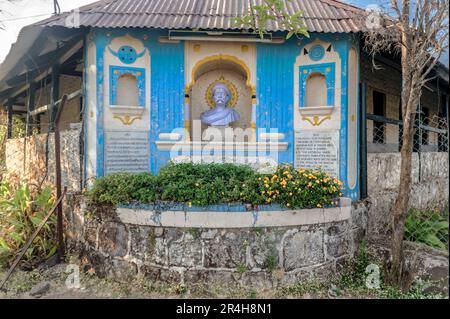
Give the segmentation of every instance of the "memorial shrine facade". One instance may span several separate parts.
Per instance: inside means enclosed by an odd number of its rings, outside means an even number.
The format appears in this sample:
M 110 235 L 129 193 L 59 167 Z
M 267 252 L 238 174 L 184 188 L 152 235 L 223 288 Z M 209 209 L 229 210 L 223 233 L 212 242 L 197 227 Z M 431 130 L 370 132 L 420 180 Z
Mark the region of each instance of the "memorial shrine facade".
M 195 37 L 169 36 L 161 30 L 111 29 L 93 28 L 86 37 L 85 85 L 87 108 L 85 175 L 87 179 L 121 171 L 132 172 L 150 171 L 155 173 L 169 161 L 221 162 L 252 163 L 257 167 L 288 163 L 307 168 L 320 168 L 343 181 L 346 195 L 354 199 L 358 199 L 359 47 L 358 39 L 350 34 L 311 33 L 310 37 L 286 39 L 282 32 L 270 41 L 251 41 L 237 40 L 230 42 L 220 36 Z M 215 94 L 216 88 L 223 92 L 225 101 L 219 100 L 223 105 L 218 109 Z M 214 123 L 208 123 L 208 118 L 225 119 Z

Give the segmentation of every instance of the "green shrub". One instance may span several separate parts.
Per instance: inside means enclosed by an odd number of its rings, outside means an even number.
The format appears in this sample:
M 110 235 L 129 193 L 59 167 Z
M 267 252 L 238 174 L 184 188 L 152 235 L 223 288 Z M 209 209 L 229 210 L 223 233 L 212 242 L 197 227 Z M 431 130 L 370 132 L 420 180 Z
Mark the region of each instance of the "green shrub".
M 321 207 L 333 204 L 333 200 L 341 195 L 340 190 L 342 183 L 338 180 L 321 171 L 313 171 L 305 169 L 296 169 L 290 165 L 282 165 L 277 168 L 274 174 L 265 174 L 267 175 L 256 174 L 246 181 L 248 187 L 244 187 L 242 201 L 254 204 L 267 204 L 278 203 L 289 208 L 304 208 Z
M 21 185 L 14 187 L 4 181 L 0 183 L 0 259 L 5 260 L 14 258 L 42 221 L 49 212 L 55 201 L 51 188 L 47 187 L 38 191 L 32 190 L 26 185 Z M 28 267 L 32 267 L 36 264 L 50 257 L 56 252 L 57 246 L 55 228 L 56 230 L 56 216 L 52 215 L 24 255 L 23 261 Z
M 444 213 L 434 210 L 423 211 L 411 209 L 408 213 L 405 225 L 405 239 L 411 241 L 420 242 L 436 248 L 449 250 L 449 218 L 448 207 Z
M 156 178 L 150 174 L 144 173 L 137 174 L 125 173 L 115 173 L 103 178 L 97 179 L 93 188 L 89 191 L 88 195 L 93 201 L 98 203 L 115 205 L 120 204 L 128 204 L 134 201 L 145 203 L 149 203 L 156 200 L 157 187 Z
M 340 194 L 341 182 L 329 176 L 324 172 L 301 169 L 295 169 L 290 165 L 281 165 L 274 174 L 261 174 L 254 172 L 249 166 L 229 164 L 198 164 L 186 163 L 184 164 L 170 164 L 161 169 L 156 177 L 146 173 L 137 174 L 119 173 L 98 179 L 88 195 L 94 202 L 106 204 L 128 204 L 133 202 L 146 203 L 153 203 L 159 201 L 201 206 L 238 203 L 258 205 L 269 204 L 280 204 L 288 208 L 322 207 L 326 205 L 331 205 Z
M 161 190 L 160 199 L 166 201 L 188 203 L 192 205 L 204 206 L 221 203 L 232 203 L 241 201 L 240 195 L 247 179 L 256 174 L 249 167 L 230 164 L 198 164 L 187 163 L 183 164 L 170 164 L 161 169 L 157 176 L 158 184 Z

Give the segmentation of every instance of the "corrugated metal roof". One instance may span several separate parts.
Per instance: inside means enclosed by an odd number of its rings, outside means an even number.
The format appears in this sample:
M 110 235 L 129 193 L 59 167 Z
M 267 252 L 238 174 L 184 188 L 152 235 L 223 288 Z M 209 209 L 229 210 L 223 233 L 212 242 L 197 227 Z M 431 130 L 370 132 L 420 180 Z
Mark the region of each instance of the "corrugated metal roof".
M 103 0 L 80 8 L 80 25 L 88 27 L 107 27 L 114 28 L 123 27 L 168 29 L 235 30 L 239 29 L 232 22 L 233 17 L 245 15 L 249 12 L 250 2 L 254 5 L 262 4 L 263 0 Z M 303 14 L 308 31 L 313 32 L 358 32 L 363 30 L 363 24 L 364 10 L 355 7 L 335 0 L 292 0 L 285 2 L 288 13 L 293 14 L 301 10 Z M 66 26 L 66 21 L 69 13 L 65 13 L 37 23 L 36 25 L 51 26 Z M 267 26 L 267 31 L 285 31 L 284 27 L 275 21 L 270 21 Z

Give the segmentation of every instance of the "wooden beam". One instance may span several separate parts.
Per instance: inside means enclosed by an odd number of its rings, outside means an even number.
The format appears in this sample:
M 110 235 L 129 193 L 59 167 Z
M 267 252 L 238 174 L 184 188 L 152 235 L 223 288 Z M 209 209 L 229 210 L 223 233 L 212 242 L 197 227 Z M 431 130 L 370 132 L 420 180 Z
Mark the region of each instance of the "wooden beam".
M 83 48 L 83 39 L 76 38 L 69 42 L 61 48 L 47 54 L 46 54 L 40 58 L 39 62 L 45 64 L 41 65 L 32 62 L 33 69 L 31 69 L 26 73 L 22 74 L 6 79 L 6 83 L 12 87 L 0 93 L 0 103 L 7 98 L 20 94 L 29 88 L 28 81 L 38 82 L 49 75 L 52 67 L 55 63 L 62 64 L 75 55 Z
M 35 109 L 31 114 L 33 116 L 47 112 L 51 107 L 51 104 L 46 104 Z M 69 94 L 68 95 L 67 100 L 69 101 L 81 96 L 82 96 L 82 89 L 80 89 L 78 90 L 73 92 Z M 62 100 L 61 98 L 60 100 L 56 101 L 56 105 L 59 106 Z
M 60 66 L 59 64 L 55 64 L 52 68 L 52 72 L 51 76 L 52 80 L 51 97 L 51 119 L 50 124 L 49 122 L 51 129 L 49 130 L 53 131 L 55 122 L 56 116 L 58 112 L 58 107 L 57 102 L 59 99 L 59 91 L 60 81 L 59 74 Z
M 35 107 L 35 102 L 36 88 L 37 86 L 35 82 L 31 82 L 30 85 L 28 92 L 27 107 L 27 119 L 26 134 L 27 136 L 31 136 L 33 131 L 33 127 L 35 123 L 33 118 L 30 113 L 30 112 L 34 111 Z
M 7 102 L 7 138 L 10 139 L 12 138 L 12 133 L 13 117 L 13 107 L 14 101 L 13 99 L 9 99 Z
M 77 71 L 72 71 L 67 70 L 63 71 L 59 74 L 64 75 L 77 77 L 81 77 L 83 76 L 83 72 Z

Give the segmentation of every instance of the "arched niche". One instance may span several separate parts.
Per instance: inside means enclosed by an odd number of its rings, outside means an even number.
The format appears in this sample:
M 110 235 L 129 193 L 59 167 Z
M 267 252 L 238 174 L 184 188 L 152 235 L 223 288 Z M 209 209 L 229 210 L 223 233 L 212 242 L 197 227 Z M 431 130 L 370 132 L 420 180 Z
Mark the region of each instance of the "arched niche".
M 125 73 L 118 77 L 117 82 L 117 102 L 116 100 L 117 105 L 128 106 L 135 106 L 139 105 L 138 99 L 139 95 L 138 80 L 133 74 L 129 73 Z
M 324 74 L 317 72 L 312 72 L 306 80 L 306 88 L 305 107 L 312 107 L 327 106 L 327 87 L 326 78 Z
M 198 138 L 197 134 L 193 134 L 193 121 L 200 121 L 200 114 L 214 107 L 208 97 L 208 89 L 218 82 L 225 83 L 235 95 L 235 103 L 229 106 L 234 108 L 240 115 L 240 120 L 229 126 L 236 128 L 249 129 L 254 126 L 252 116 L 252 99 L 255 90 L 249 83 L 250 72 L 247 66 L 234 57 L 217 56 L 208 58 L 198 63 L 192 70 L 192 80 L 186 92 L 189 96 L 189 123 L 190 133 L 193 139 Z M 208 127 L 202 123 L 202 132 Z

